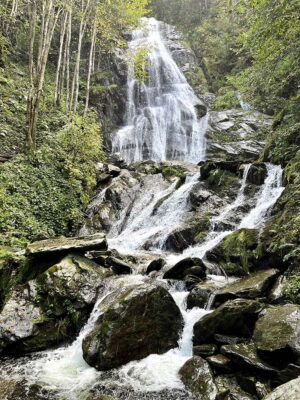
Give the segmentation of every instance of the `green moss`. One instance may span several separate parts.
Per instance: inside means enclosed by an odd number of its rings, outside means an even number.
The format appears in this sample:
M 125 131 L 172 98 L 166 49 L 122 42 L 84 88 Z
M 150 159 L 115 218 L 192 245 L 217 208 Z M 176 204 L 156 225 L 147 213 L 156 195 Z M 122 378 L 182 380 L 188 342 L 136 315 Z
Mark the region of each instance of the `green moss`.
M 238 100 L 236 91 L 234 88 L 225 86 L 219 89 L 217 95 L 214 105 L 214 109 L 216 110 L 220 110 L 237 108 L 241 108 L 239 100 Z
M 285 299 L 295 304 L 300 304 L 300 276 L 292 276 L 287 279 L 287 282 L 284 291 Z
M 186 177 L 185 170 L 183 167 L 179 166 L 167 166 L 162 169 L 162 174 L 164 178 L 165 179 L 169 181 L 174 177 L 178 177 L 179 178 L 181 183 L 183 183 L 184 182 Z

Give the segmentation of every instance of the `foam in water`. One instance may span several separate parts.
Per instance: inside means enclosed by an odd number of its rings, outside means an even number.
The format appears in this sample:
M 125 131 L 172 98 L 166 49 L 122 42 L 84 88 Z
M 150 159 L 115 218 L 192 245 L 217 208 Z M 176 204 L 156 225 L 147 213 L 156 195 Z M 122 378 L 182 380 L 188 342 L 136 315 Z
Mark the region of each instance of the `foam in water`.
M 198 120 L 196 106 L 202 104 L 171 56 L 166 46 L 163 36 L 164 25 L 153 18 L 149 19 L 143 19 L 142 27 L 133 32 L 133 39 L 129 44 L 129 50 L 132 59 L 139 49 L 146 49 L 148 53 L 148 78 L 146 82 L 141 82 L 134 77 L 134 62 L 130 63 L 128 72 L 126 125 L 116 133 L 112 144 L 113 152 L 120 152 L 127 163 L 151 159 L 156 161 L 175 160 L 182 160 L 190 162 L 199 162 L 205 158 L 205 136 L 208 124 L 208 115 Z

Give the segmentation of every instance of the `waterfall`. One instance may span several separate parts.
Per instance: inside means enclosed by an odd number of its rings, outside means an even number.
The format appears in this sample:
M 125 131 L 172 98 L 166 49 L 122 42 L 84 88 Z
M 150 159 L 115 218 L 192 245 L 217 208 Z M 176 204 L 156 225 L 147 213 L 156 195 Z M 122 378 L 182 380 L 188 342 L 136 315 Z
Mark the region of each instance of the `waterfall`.
M 163 24 L 152 18 L 150 19 L 143 19 L 142 26 L 133 32 L 133 38 L 129 45 L 130 60 L 127 85 L 127 95 L 126 118 L 125 126 L 116 133 L 112 143 L 113 152 L 119 152 L 128 163 L 150 159 L 155 161 L 180 160 L 197 163 L 205 158 L 205 135 L 208 124 L 208 115 L 198 120 L 196 107 L 203 104 L 197 97 L 185 77 L 176 64 L 168 50 L 163 37 Z M 147 63 L 147 78 L 145 82 L 140 82 L 135 76 L 134 57 L 138 50 L 146 51 Z

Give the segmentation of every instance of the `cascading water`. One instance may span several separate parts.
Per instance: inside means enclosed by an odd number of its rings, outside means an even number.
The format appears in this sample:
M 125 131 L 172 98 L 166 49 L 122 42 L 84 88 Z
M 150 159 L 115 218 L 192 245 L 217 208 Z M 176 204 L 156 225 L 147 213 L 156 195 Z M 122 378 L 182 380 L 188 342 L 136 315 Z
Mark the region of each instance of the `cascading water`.
M 188 83 L 185 77 L 172 58 L 163 39 L 163 24 L 154 19 L 144 19 L 141 28 L 133 32 L 133 39 L 129 44 L 129 52 L 133 60 L 130 64 L 128 73 L 127 94 L 126 126 L 119 130 L 116 134 L 112 144 L 113 152 L 120 152 L 122 156 L 128 163 L 150 159 L 155 161 L 174 160 L 183 160 L 189 162 L 199 162 L 205 158 L 205 136 L 208 123 L 208 116 L 198 119 L 196 107 L 202 104 Z M 141 82 L 134 76 L 135 65 L 134 60 L 135 56 L 140 49 L 147 51 L 147 78 L 145 82 Z

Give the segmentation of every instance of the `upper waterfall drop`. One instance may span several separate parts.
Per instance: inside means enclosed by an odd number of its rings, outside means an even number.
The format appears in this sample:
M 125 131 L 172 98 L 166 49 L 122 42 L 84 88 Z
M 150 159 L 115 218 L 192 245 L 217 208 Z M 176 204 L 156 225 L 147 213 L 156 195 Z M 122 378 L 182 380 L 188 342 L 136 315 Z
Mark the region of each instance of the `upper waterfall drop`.
M 113 154 L 119 152 L 126 162 L 130 163 L 145 160 L 163 161 L 170 160 L 180 160 L 195 163 L 205 159 L 206 141 L 205 136 L 208 124 L 208 115 L 198 119 L 197 108 L 203 106 L 170 54 L 167 48 L 163 35 L 164 24 L 153 18 L 143 18 L 141 27 L 133 32 L 133 38 L 129 45 L 129 50 L 131 62 L 128 69 L 126 115 L 125 126 L 116 133 L 112 143 Z M 134 56 L 139 49 L 145 49 L 147 60 L 147 77 L 146 82 L 140 82 L 134 75 Z

